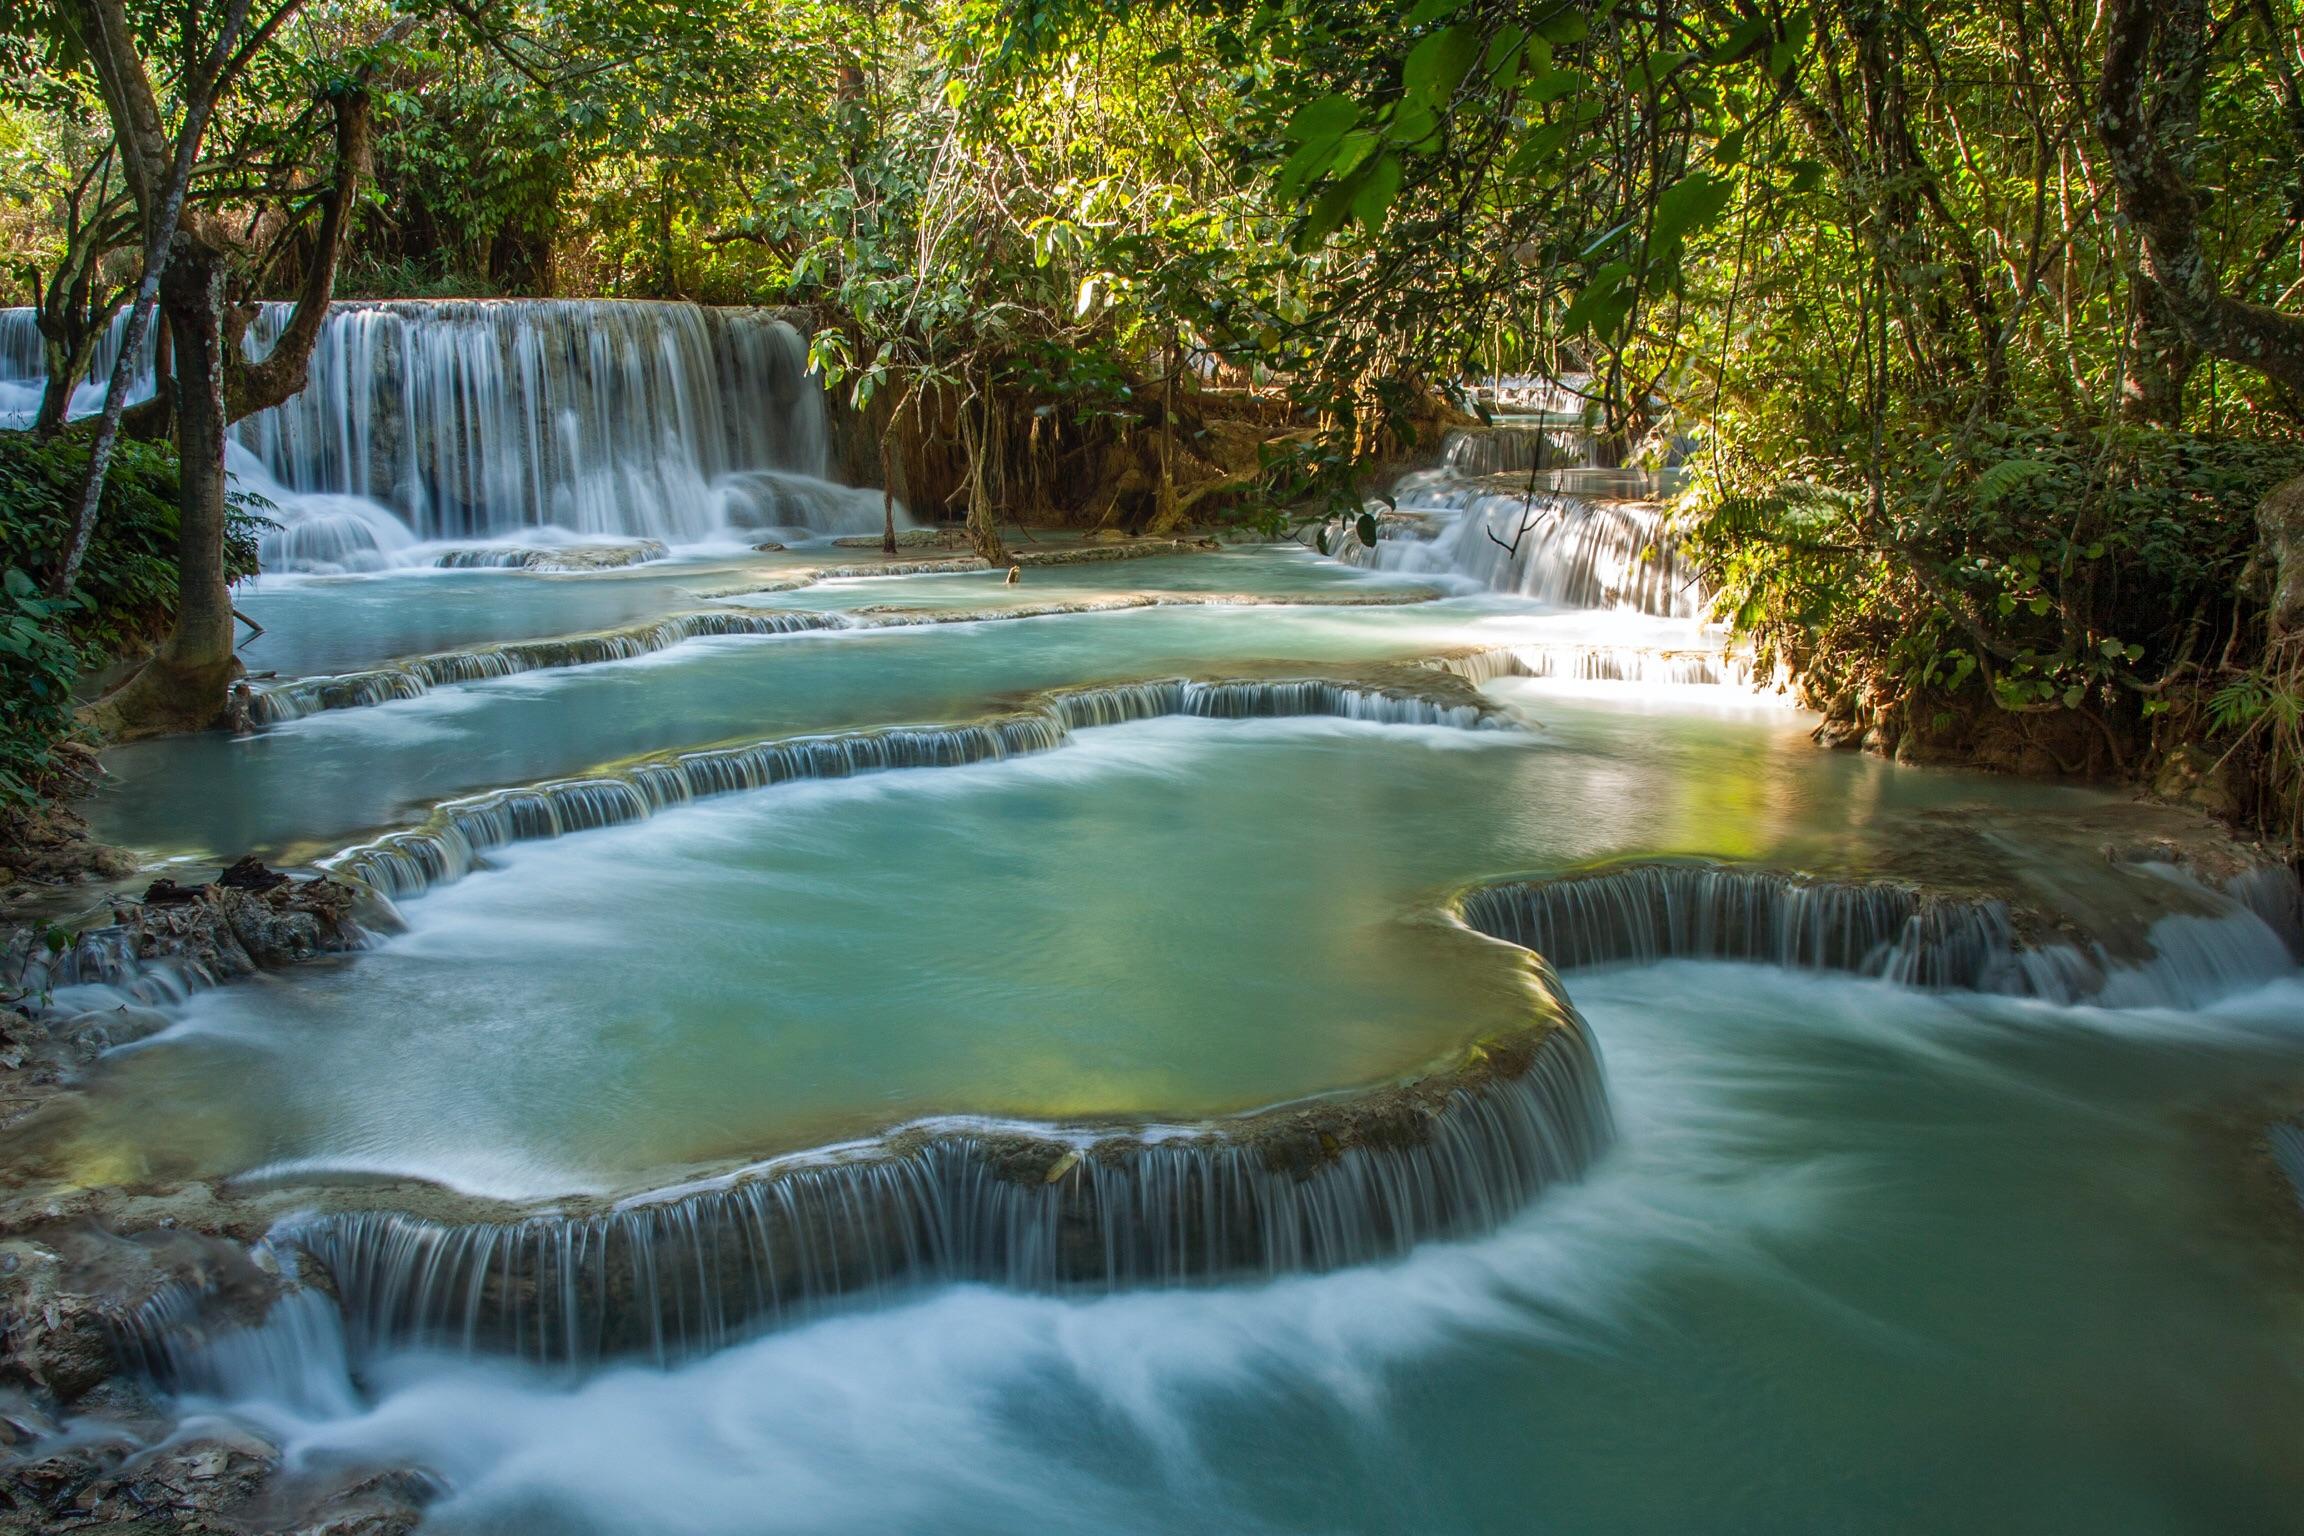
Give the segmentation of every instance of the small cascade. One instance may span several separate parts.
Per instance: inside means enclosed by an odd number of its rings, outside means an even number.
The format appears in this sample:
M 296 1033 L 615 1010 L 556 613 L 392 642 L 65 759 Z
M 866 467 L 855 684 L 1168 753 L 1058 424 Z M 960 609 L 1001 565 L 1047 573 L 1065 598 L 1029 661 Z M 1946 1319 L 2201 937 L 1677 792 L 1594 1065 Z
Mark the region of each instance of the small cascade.
M 1635 864 L 1544 880 L 1502 882 L 1465 894 L 1458 915 L 1473 930 L 1533 950 L 1559 969 L 1683 959 L 1748 961 L 1794 969 L 1846 972 L 1930 990 L 1968 990 L 2115 1007 L 2186 1005 L 2292 969 L 2289 948 L 2253 907 L 2297 886 L 2292 872 L 2276 869 L 2249 876 L 2245 900 L 2213 892 L 2187 879 L 2182 884 L 2222 909 L 2208 914 L 2174 912 L 2152 925 L 2152 956 L 2138 963 L 2072 940 L 2027 941 L 2006 901 L 1932 895 L 1897 882 L 1819 879 L 1792 873 L 1679 861 Z
M 825 480 L 821 464 L 806 473 L 757 468 L 728 474 L 715 485 L 717 521 L 728 528 L 759 534 L 798 529 L 816 535 L 861 535 L 882 532 L 888 508 L 882 490 L 846 486 Z M 900 503 L 895 510 L 899 528 L 911 523 Z
M 1491 648 L 1437 659 L 1431 664 L 1477 685 L 1509 677 L 1594 682 L 1618 682 L 1649 686 L 1729 686 L 1750 689 L 1761 682 L 1749 654 L 1728 650 L 1675 649 L 1593 644 L 1527 644 Z
M 1369 568 L 1413 574 L 1447 574 L 1559 608 L 1627 611 L 1678 619 L 1697 619 L 1707 606 L 1694 565 L 1677 549 L 1662 508 L 1653 502 L 1605 499 L 1548 489 L 1531 489 L 1526 478 L 1458 479 L 1446 470 L 1407 476 L 1396 489 L 1396 508 L 1380 518 L 1379 539 L 1373 549 L 1348 541 L 1344 558 Z
M 361 1407 L 339 1308 L 324 1294 L 314 1289 L 292 1289 L 271 1299 L 259 1322 L 249 1323 L 244 1308 L 218 1304 L 219 1296 L 182 1281 L 165 1289 L 114 1327 L 114 1352 L 139 1373 L 181 1394 L 234 1403 L 260 1401 L 317 1418 L 348 1417 Z M 254 1255 L 268 1268 L 278 1260 L 270 1244 L 258 1244 Z
M 622 629 L 416 656 L 383 667 L 350 674 L 293 679 L 256 690 L 250 714 L 259 725 L 279 724 L 330 710 L 362 707 L 418 697 L 435 688 L 542 670 L 630 660 L 697 638 L 772 635 L 845 628 L 842 616 L 827 612 L 727 609 L 684 614 Z
M 1448 474 L 1466 479 L 1500 475 L 1526 475 L 1589 465 L 1591 456 L 1590 434 L 1581 426 L 1507 421 L 1479 431 L 1451 431 L 1446 438 L 1441 459 Z
M 1209 1283 L 1322 1271 L 1394 1257 L 1419 1242 L 1483 1234 L 1511 1218 L 1550 1185 L 1578 1178 L 1611 1142 L 1611 1120 L 1598 1060 L 1574 1011 L 1556 1000 L 1556 1017 L 1527 1041 L 1499 1047 L 1476 1068 L 1347 1100 L 1207 1127 L 1101 1136 L 934 1126 L 757 1170 L 730 1183 L 629 1204 L 607 1214 L 454 1225 L 385 1212 L 309 1217 L 273 1235 L 318 1263 L 339 1301 L 355 1353 L 416 1345 L 568 1363 L 630 1356 L 666 1362 L 713 1351 L 758 1328 L 803 1319 L 838 1301 L 939 1283 L 980 1282 L 1033 1291 L 1096 1291 Z M 277 1355 L 297 1374 L 302 1346 L 240 1346 L 167 1361 L 176 1372 L 247 1370 Z
M 0 988 L 22 1000 L 15 1006 L 39 1008 L 45 999 L 68 1000 L 84 1005 L 125 1003 L 149 1007 L 167 1007 L 183 1002 L 194 989 L 216 984 L 219 979 L 187 957 L 146 958 L 138 953 L 135 935 L 125 925 L 111 924 L 83 929 L 57 949 L 26 928 L 19 933 L 16 948 L 0 953 Z
M 1509 723 L 1478 703 L 1449 704 L 1413 694 L 1317 680 L 1209 682 L 1173 680 L 1070 690 L 1051 696 L 1050 707 L 1067 730 L 1097 727 L 1168 716 L 1238 719 L 1323 716 L 1401 725 L 1430 725 L 1470 730 L 1505 728 Z
M 838 778 L 897 769 L 962 766 L 1054 750 L 1067 743 L 1073 730 L 1171 716 L 1244 719 L 1312 716 L 1467 729 L 1509 728 L 1483 706 L 1426 697 L 1407 691 L 1310 680 L 1170 681 L 1065 690 L 1045 695 L 1036 709 L 969 723 L 937 726 L 898 726 L 765 741 L 647 758 L 604 774 L 497 791 L 443 803 L 422 827 L 392 832 L 323 861 L 326 868 L 397 899 L 458 879 L 478 866 L 488 849 L 646 819 L 660 811 L 707 797 L 761 789 L 790 781 Z

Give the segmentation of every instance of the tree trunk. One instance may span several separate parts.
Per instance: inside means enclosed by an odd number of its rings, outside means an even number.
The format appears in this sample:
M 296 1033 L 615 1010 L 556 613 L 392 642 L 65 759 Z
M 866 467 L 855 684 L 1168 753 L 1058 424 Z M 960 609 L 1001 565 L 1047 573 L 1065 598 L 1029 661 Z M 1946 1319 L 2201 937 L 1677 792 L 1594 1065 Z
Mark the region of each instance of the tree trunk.
M 77 387 L 81 369 L 73 364 L 68 353 L 60 366 L 58 360 L 59 349 L 49 349 L 49 370 L 33 425 L 34 433 L 43 438 L 51 437 L 61 429 L 67 419 L 70 401 Z
M 2202 243 L 2202 203 L 2185 170 L 2185 139 L 2196 119 L 2205 61 L 2207 19 L 2202 0 L 2104 0 L 2106 48 L 2098 94 L 2097 125 L 2111 166 L 2120 215 L 2137 231 L 2143 272 L 2157 286 L 2187 338 L 2202 351 L 2256 371 L 2304 399 L 2304 318 L 2227 295 Z
M 971 424 L 966 402 L 961 405 L 964 445 L 968 460 L 969 496 L 966 529 L 971 543 L 977 554 L 995 567 L 1007 567 L 1013 564 L 997 529 L 993 505 L 986 484 L 984 460 L 989 450 L 993 406 L 988 390 L 982 397 L 982 420 L 970 431 Z
M 2131 312 L 2119 406 L 2120 419 L 2131 425 L 2176 430 L 2182 427 L 2186 388 L 2199 356 L 2156 284 L 2142 273 L 2135 273 L 2131 285 Z
M 135 676 L 94 708 L 97 724 L 116 739 L 208 727 L 223 715 L 230 683 L 240 670 L 234 651 L 233 617 L 224 558 L 227 483 L 224 460 L 227 421 L 223 348 L 225 271 L 223 254 L 191 233 L 179 233 L 163 276 L 160 295 L 173 342 L 177 444 L 180 462 L 178 596 L 174 629 L 157 652 Z
M 882 550 L 885 555 L 893 556 L 898 553 L 894 515 L 895 504 L 893 466 L 893 451 L 895 428 L 892 419 L 889 426 L 882 434 L 880 448 L 881 472 L 884 502 L 884 528 Z
M 2267 651 L 2276 652 L 2284 645 L 2304 641 L 2304 476 L 2282 483 L 2266 496 L 2256 511 L 2259 539 L 2257 558 L 2267 581 Z

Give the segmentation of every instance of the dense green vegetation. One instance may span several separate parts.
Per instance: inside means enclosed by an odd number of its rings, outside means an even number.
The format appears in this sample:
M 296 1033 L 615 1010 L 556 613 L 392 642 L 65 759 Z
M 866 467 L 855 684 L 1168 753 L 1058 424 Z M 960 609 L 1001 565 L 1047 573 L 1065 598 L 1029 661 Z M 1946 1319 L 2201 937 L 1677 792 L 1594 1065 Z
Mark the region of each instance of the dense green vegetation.
M 1641 9 L 1606 0 L 1270 0 L 1250 8 L 1212 0 L 521 0 L 277 0 L 250 13 L 248 63 L 222 95 L 188 199 L 242 291 L 289 294 L 327 248 L 312 222 L 345 162 L 324 108 L 357 89 L 373 119 L 373 180 L 349 226 L 342 287 L 364 293 L 557 293 L 807 304 L 818 316 L 816 349 L 924 510 L 965 509 L 989 553 L 1000 517 L 1298 516 L 1356 507 L 1368 463 L 1424 439 L 1459 381 L 1501 371 L 1578 378 L 1612 455 L 1634 462 L 1685 452 L 1694 475 L 1679 514 L 1734 620 L 1802 673 L 1843 730 L 1907 753 L 2143 776 L 2204 741 L 2239 812 L 2293 826 L 2304 641 L 2269 600 L 2279 551 L 2259 548 L 2255 506 L 2304 463 L 2295 433 L 2304 377 L 2304 52 L 2291 0 L 1970 0 L 1702 0 Z M 0 146 L 21 196 L 0 220 L 26 298 L 75 273 L 79 330 L 117 303 L 138 270 L 136 205 L 115 167 L 80 11 L 127 17 L 170 112 L 218 17 L 78 0 L 60 25 L 15 17 Z M 1258 487 L 1217 440 L 1241 422 L 1266 439 Z
M 144 653 L 167 629 L 175 613 L 178 479 L 173 455 L 161 445 L 128 444 L 107 479 L 101 521 L 73 594 L 60 599 L 44 595 L 36 575 L 51 569 L 65 540 L 87 461 L 86 445 L 70 439 L 41 441 L 26 433 L 0 434 L 0 658 L 0 820 L 23 810 L 71 776 L 73 765 L 58 754 L 74 735 L 73 695 L 78 679 Z M 226 555 L 235 578 L 256 571 L 257 510 L 243 507 L 232 521 Z

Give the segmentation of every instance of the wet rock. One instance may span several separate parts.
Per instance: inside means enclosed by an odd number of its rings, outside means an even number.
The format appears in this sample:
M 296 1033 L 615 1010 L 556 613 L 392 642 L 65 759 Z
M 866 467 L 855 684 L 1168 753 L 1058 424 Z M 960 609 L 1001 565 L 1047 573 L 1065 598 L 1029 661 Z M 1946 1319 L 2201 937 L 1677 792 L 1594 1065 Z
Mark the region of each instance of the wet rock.
M 220 873 L 215 884 L 226 888 L 260 893 L 269 891 L 288 883 L 289 877 L 266 866 L 252 856 L 245 856 Z
M 2188 745 L 2171 752 L 2154 773 L 2150 788 L 2155 796 L 2173 803 L 2191 806 L 2219 817 L 2236 818 L 2243 810 L 2243 794 L 2228 761 L 2203 748 Z
M 244 858 L 211 885 L 188 887 L 157 880 L 142 903 L 123 905 L 116 914 L 139 959 L 181 960 L 205 981 L 221 981 L 328 952 L 360 948 L 366 936 L 353 915 L 358 896 L 349 886 L 324 878 L 295 880 Z
M 783 552 L 788 548 L 785 544 L 771 540 L 757 542 L 751 546 L 753 551 L 765 553 L 770 552 Z
M 224 1239 L 183 1230 L 157 1229 L 123 1237 L 91 1222 L 31 1231 L 0 1241 L 0 1388 L 25 1389 L 70 1406 L 115 1378 L 141 1315 L 164 1296 L 202 1316 L 233 1323 L 259 1320 L 279 1293 L 280 1280 L 255 1266 L 244 1247 Z
M 147 1038 L 168 1026 L 169 1017 L 158 1010 L 131 1004 L 90 1010 L 48 1024 L 48 1032 L 52 1038 L 78 1048 L 76 1053 L 91 1057 L 111 1049 Z
M 407 1468 L 348 1467 L 325 1477 L 301 1477 L 245 1510 L 237 1524 L 241 1530 L 288 1536 L 404 1536 L 419 1526 L 425 1506 L 441 1491 L 437 1481 L 420 1471 Z

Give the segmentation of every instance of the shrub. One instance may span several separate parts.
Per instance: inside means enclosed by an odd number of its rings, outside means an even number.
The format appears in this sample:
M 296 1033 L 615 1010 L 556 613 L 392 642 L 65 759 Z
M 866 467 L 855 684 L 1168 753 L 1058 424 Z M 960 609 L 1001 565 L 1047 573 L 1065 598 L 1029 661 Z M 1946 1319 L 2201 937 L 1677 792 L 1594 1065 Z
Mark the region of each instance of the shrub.
M 123 441 L 109 472 L 98 525 L 72 593 L 61 600 L 42 597 L 43 583 L 62 557 L 86 469 L 87 445 L 75 435 L 41 441 L 28 432 L 0 432 L 0 638 L 0 810 L 21 810 L 51 791 L 58 768 L 57 747 L 74 731 L 73 690 L 80 673 L 143 654 L 172 623 L 177 591 L 178 480 L 174 452 L 165 446 Z M 228 525 L 227 567 L 235 579 L 255 572 L 260 521 L 237 508 Z

